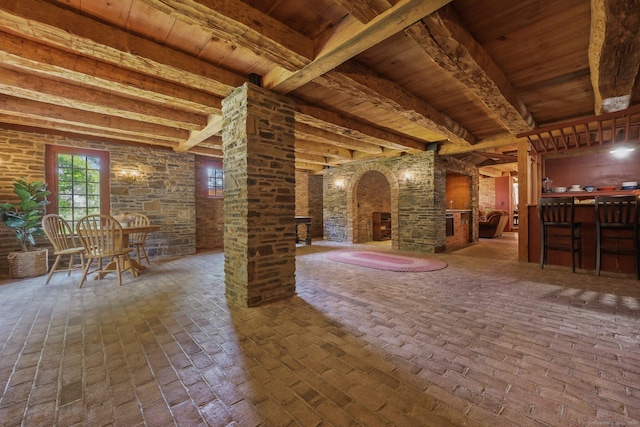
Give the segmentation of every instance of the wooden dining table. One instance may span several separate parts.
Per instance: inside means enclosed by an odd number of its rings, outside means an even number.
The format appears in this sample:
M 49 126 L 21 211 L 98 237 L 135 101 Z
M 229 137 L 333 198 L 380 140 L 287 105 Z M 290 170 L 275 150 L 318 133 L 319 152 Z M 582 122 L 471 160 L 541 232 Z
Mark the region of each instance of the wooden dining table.
M 122 247 L 126 249 L 129 245 L 129 235 L 137 233 L 151 233 L 160 230 L 160 226 L 156 225 L 140 226 L 131 227 L 122 225 Z M 130 257 L 125 260 L 123 267 L 123 271 L 125 271 L 130 267 L 134 276 L 138 276 L 139 272 L 146 269 L 146 267 L 137 262 L 138 261 Z M 101 273 L 98 278 L 101 279 L 109 272 L 117 270 L 115 261 L 110 261 L 104 269 L 106 272 Z

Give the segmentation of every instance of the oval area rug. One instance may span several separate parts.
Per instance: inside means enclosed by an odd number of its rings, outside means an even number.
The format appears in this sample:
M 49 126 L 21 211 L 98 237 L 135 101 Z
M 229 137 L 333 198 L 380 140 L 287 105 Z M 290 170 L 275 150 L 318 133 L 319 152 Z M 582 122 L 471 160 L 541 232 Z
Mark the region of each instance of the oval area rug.
M 338 250 L 327 254 L 327 258 L 334 261 L 376 269 L 393 271 L 410 272 L 425 272 L 439 270 L 447 267 L 447 263 L 440 260 L 392 253 L 356 250 Z

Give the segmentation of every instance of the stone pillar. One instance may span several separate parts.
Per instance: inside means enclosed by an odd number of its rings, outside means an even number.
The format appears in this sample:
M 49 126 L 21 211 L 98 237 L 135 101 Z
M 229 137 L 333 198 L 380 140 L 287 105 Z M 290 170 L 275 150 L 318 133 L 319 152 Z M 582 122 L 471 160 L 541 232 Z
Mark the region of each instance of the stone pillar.
M 234 90 L 222 103 L 223 127 L 222 136 L 224 160 L 224 225 L 225 281 L 227 297 L 237 303 L 251 307 L 267 302 L 290 297 L 295 294 L 295 204 L 294 109 L 287 99 L 248 83 Z

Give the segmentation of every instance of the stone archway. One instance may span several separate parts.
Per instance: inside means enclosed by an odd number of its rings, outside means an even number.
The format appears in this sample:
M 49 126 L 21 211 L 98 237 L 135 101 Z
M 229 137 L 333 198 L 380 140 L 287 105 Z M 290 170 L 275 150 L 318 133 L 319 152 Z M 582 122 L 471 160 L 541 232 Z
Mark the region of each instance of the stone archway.
M 347 241 L 354 243 L 359 243 L 370 241 L 371 226 L 371 214 L 374 210 L 383 209 L 391 212 L 392 224 L 392 230 L 391 234 L 392 248 L 398 248 L 398 180 L 390 169 L 378 163 L 358 164 L 347 186 Z M 368 185 L 382 185 L 385 193 L 380 196 L 386 200 L 366 201 L 360 197 L 370 197 L 372 193 L 364 187 Z

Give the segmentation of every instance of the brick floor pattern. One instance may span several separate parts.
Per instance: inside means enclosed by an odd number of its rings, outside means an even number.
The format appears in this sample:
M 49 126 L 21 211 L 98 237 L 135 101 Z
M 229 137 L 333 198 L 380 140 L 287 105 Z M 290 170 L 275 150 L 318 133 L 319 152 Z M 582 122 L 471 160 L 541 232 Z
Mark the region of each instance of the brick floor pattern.
M 125 274 L 121 288 L 113 277 L 90 281 L 78 290 L 79 275 L 56 274 L 49 285 L 44 285 L 44 277 L 0 282 L 0 426 L 526 426 L 640 426 L 640 282 L 629 278 L 601 277 L 550 266 L 541 271 L 536 264 L 449 254 L 432 255 L 449 263 L 446 269 L 426 273 L 381 271 L 332 262 L 325 257 L 335 246 L 316 244 L 297 248 L 297 297 L 251 309 L 236 306 L 224 297 L 223 253 L 213 252 L 156 262 L 136 279 Z

